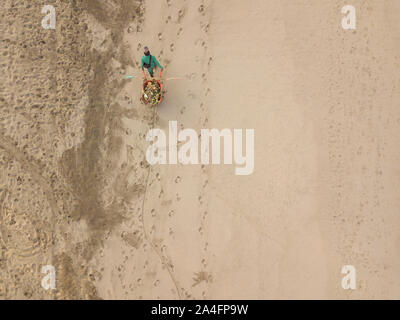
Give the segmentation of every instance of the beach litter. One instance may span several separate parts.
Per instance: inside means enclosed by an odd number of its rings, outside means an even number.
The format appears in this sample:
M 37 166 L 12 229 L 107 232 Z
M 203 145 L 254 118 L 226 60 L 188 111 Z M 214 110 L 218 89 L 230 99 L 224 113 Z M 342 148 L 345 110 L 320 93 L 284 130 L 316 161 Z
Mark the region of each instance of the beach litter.
M 150 80 L 152 81 L 149 81 L 145 84 L 143 92 L 143 96 L 146 102 L 150 104 L 155 105 L 159 103 L 161 99 L 161 88 L 159 82 L 155 80 Z

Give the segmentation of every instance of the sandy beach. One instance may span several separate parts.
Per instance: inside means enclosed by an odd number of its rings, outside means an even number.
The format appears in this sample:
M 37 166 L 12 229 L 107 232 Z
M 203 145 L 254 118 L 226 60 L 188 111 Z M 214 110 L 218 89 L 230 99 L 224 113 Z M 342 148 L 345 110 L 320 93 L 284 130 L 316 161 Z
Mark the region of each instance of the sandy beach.
M 356 30 L 344 30 L 341 24 L 344 1 L 286 0 L 217 1 L 213 0 L 106 0 L 46 1 L 56 9 L 57 25 L 53 31 L 41 27 L 43 2 L 4 0 L 0 22 L 0 299 L 400 299 L 400 198 L 397 190 L 400 179 L 400 89 L 399 0 L 351 0 L 358 13 Z M 202 129 L 254 129 L 254 171 L 247 175 L 235 175 L 235 164 L 149 164 L 145 154 L 150 144 L 145 137 L 154 127 L 168 133 L 170 122 L 176 120 L 179 130 L 192 129 L 200 134 Z M 143 104 L 140 62 L 146 45 L 164 68 L 164 99 L 156 108 Z M 43 265 L 55 266 L 57 288 L 46 291 L 41 284 Z M 342 288 L 342 267 L 353 265 L 357 274 L 355 290 Z

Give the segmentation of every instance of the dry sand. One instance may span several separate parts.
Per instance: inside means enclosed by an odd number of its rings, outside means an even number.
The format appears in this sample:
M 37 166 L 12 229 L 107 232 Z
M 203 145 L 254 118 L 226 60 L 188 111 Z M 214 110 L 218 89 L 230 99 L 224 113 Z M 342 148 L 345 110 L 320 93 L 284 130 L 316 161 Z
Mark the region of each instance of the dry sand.
M 357 9 L 357 31 L 344 31 L 341 26 L 343 1 L 292 0 L 210 1 L 169 0 L 157 1 L 106 0 L 46 1 L 56 7 L 57 30 L 44 30 L 41 26 L 41 1 L 4 0 L 0 22 L 0 299 L 286 299 L 302 298 L 337 299 L 400 299 L 400 199 L 398 195 L 400 149 L 397 144 L 400 139 L 399 2 L 395 0 L 350 0 Z M 233 166 L 172 165 L 148 166 L 144 156 L 148 144 L 144 136 L 153 126 L 167 131 L 170 120 L 177 120 L 180 128 L 251 128 L 255 129 L 255 172 L 248 176 L 235 176 Z M 157 109 L 139 103 L 141 79 L 138 68 L 144 44 L 148 46 L 165 68 L 165 78 L 179 77 L 184 79 L 165 81 L 165 99 Z M 46 291 L 41 286 L 41 267 L 48 264 L 56 266 L 57 289 Z M 345 290 L 341 287 L 342 265 L 355 265 L 357 272 L 357 290 Z M 126 74 L 136 75 L 131 81 L 123 79 Z

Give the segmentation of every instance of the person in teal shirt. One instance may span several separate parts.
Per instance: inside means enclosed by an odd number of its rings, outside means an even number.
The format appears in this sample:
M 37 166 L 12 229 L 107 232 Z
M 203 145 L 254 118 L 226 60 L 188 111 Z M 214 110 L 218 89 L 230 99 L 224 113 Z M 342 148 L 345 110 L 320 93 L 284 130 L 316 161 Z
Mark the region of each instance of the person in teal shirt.
M 160 64 L 156 58 L 156 57 L 151 55 L 148 47 L 145 46 L 144 49 L 144 55 L 141 59 L 141 67 L 144 74 L 144 68 L 148 68 L 147 69 L 151 77 L 153 77 L 154 73 L 154 68 L 158 67 L 161 69 L 161 73 L 163 71 L 163 67 Z

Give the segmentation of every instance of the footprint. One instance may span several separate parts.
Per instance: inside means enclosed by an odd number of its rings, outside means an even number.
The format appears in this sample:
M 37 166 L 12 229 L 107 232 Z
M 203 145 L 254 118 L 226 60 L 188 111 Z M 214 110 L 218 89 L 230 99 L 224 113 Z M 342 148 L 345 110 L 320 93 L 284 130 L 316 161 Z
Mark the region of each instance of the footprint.
M 142 45 L 140 42 L 137 47 L 137 51 L 139 51 L 141 49 Z
M 165 22 L 166 24 L 170 23 L 168 22 L 171 21 L 171 16 L 168 16 Z
M 160 33 L 162 32 L 158 33 L 158 38 L 161 42 L 162 38 L 162 33 Z
M 170 217 L 174 216 L 175 212 L 176 211 L 172 210 L 168 213 L 169 218 Z
M 179 35 L 181 34 L 183 30 L 182 26 L 181 29 L 180 27 L 177 33 L 177 36 L 181 36 Z
M 196 95 L 192 92 L 189 91 L 187 95 L 189 97 L 192 99 L 195 99 L 196 97 Z
M 172 2 L 172 0 L 166 0 L 168 6 L 171 6 Z
M 177 176 L 175 180 L 175 183 L 179 183 L 181 181 L 181 177 L 179 176 Z
M 201 13 L 203 13 L 205 8 L 204 9 L 204 5 L 203 4 L 199 6 L 198 11 Z
M 182 10 L 179 10 L 178 15 L 178 23 L 180 23 L 182 18 L 183 18 L 185 14 L 185 10 L 184 9 L 180 9 Z
M 170 50 L 173 52 L 175 47 L 176 46 L 172 43 L 170 46 Z

